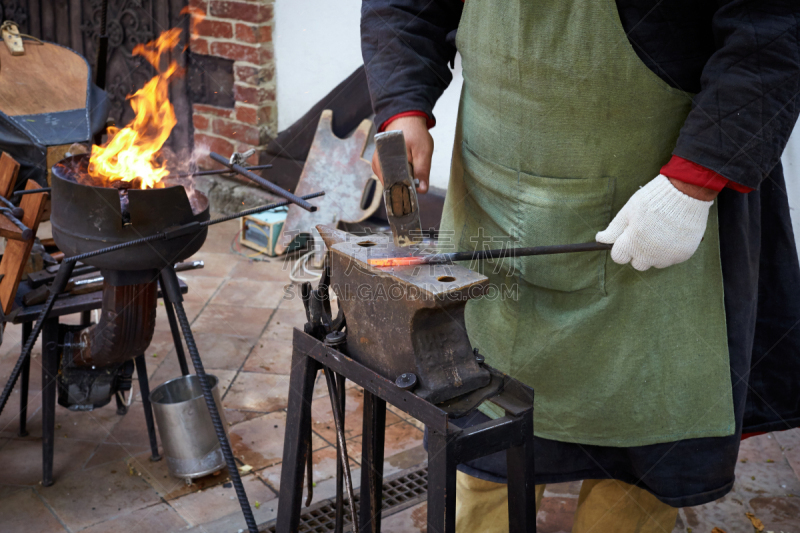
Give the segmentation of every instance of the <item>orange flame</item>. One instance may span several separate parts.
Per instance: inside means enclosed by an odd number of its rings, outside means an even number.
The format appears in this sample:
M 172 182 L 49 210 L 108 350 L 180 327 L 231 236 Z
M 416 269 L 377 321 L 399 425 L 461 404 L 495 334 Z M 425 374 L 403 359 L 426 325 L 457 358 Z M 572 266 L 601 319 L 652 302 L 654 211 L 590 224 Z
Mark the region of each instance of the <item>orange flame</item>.
M 143 56 L 159 73 L 132 95 L 127 96 L 136 117 L 122 129 L 112 127 L 108 129 L 109 139 L 103 146 L 92 146 L 89 168 L 90 175 L 109 184 L 118 181 L 132 182 L 139 179 L 142 189 L 157 187 L 158 182 L 170 173 L 161 159 L 160 151 L 177 122 L 173 107 L 168 97 L 168 88 L 171 78 L 180 72 L 176 61 L 171 61 L 164 71 L 160 69 L 160 60 L 163 53 L 171 50 L 178 45 L 181 31 L 178 27 L 163 32 L 155 41 L 135 46 L 133 56 Z

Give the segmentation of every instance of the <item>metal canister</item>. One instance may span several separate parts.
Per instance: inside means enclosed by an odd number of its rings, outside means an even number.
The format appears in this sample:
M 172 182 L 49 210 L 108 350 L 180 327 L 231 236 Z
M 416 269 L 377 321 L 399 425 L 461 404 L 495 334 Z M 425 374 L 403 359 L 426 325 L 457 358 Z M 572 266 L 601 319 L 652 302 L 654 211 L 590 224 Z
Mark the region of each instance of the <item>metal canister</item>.
M 226 463 L 204 398 L 200 381 L 196 375 L 187 375 L 163 383 L 152 391 L 150 397 L 169 471 L 173 476 L 188 479 L 199 477 L 212 473 L 225 467 Z M 222 423 L 227 433 L 227 426 L 219 396 L 217 376 L 207 375 Z

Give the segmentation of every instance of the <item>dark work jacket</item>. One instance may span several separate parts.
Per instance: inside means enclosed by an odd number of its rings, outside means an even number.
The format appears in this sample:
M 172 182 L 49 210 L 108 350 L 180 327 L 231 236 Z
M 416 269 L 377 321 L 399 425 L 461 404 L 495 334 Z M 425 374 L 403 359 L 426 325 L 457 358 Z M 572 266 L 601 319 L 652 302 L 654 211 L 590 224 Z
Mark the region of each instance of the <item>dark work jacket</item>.
M 673 153 L 715 171 L 733 181 L 757 190 L 745 195 L 726 188 L 718 197 L 721 253 L 736 428 L 730 437 L 694 439 L 632 448 L 588 446 L 536 438 L 536 483 L 613 478 L 643 487 L 668 504 L 679 507 L 702 504 L 722 496 L 732 488 L 741 433 L 782 430 L 800 426 L 800 272 L 780 158 L 800 110 L 800 2 L 785 0 L 616 0 L 620 18 L 631 43 L 642 61 L 672 87 L 695 93 L 693 108 L 685 123 Z M 455 36 L 462 8 L 462 0 L 365 0 L 362 5 L 362 48 L 377 124 L 403 111 L 418 110 L 433 116 L 432 108 L 452 78 L 448 65 L 455 55 Z M 498 454 L 459 467 L 472 475 L 500 482 L 505 481 L 505 456 Z M 486 419 L 480 412 L 455 422 L 464 427 Z

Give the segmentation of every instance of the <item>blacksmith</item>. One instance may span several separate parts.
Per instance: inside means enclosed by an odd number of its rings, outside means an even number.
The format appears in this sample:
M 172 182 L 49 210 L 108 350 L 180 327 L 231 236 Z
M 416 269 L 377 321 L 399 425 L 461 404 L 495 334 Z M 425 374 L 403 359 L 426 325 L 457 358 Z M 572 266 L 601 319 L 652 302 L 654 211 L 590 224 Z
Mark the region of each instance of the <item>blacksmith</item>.
M 464 80 L 441 236 L 459 250 L 599 241 L 614 244 L 612 251 L 522 258 L 481 265 L 492 284 L 508 289 L 509 297 L 470 301 L 465 312 L 469 338 L 490 364 L 535 388 L 537 502 L 547 483 L 583 480 L 573 532 L 673 531 L 678 508 L 711 502 L 731 491 L 740 439 L 749 434 L 800 426 L 800 274 L 780 158 L 800 110 L 800 2 L 786 0 L 514 0 L 364 0 L 362 10 L 362 49 L 379 128 L 404 131 L 420 192 L 426 192 L 433 144 L 427 129 L 435 125 L 434 105 L 452 78 L 448 65 L 460 51 Z M 457 524 L 459 533 L 508 531 L 504 457 L 500 455 L 459 466 Z M 487 410 L 458 423 L 468 426 L 498 415 Z

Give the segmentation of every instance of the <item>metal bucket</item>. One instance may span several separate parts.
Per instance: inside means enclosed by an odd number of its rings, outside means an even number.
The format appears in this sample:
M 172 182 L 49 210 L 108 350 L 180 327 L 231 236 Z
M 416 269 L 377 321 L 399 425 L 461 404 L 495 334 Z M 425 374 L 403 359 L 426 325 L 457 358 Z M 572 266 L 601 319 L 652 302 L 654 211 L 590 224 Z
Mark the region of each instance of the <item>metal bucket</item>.
M 227 466 L 203 395 L 200 380 L 196 375 L 187 375 L 165 382 L 154 389 L 149 396 L 158 426 L 160 436 L 169 471 L 174 476 L 187 479 L 200 477 L 217 471 Z M 227 428 L 218 391 L 218 377 L 211 375 L 207 375 L 222 422 L 223 428 Z

